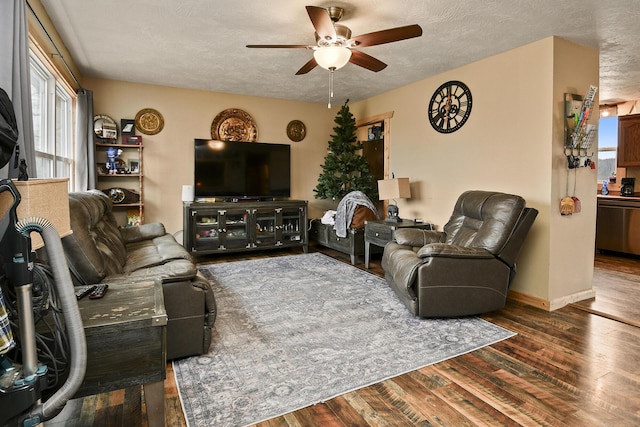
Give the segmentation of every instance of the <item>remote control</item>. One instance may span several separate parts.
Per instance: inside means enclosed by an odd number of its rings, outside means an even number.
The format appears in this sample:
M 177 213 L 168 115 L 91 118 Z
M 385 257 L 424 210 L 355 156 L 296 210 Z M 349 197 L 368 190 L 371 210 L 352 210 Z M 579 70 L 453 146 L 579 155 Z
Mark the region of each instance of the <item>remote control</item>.
M 78 301 L 84 297 L 92 292 L 96 287 L 95 285 L 91 285 L 87 286 L 84 286 L 79 288 L 75 291 L 75 295 Z
M 98 284 L 100 285 L 96 285 L 96 287 L 91 293 L 89 296 L 90 299 L 97 299 L 102 298 L 105 294 L 108 288 L 108 285 L 104 284 Z

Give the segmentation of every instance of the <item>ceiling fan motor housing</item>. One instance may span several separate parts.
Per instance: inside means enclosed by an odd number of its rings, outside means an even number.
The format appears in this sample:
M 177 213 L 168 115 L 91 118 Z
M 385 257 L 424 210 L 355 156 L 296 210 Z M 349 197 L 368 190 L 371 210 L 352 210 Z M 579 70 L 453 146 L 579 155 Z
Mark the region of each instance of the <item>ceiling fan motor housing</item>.
M 336 39 L 324 39 L 320 37 L 316 32 L 315 34 L 316 42 L 319 47 L 334 46 L 348 46 L 351 38 L 352 32 L 348 27 L 339 24 L 335 24 L 334 26 L 336 34 Z
M 334 23 L 337 22 L 343 17 L 344 9 L 340 7 L 333 6 L 327 8 L 330 18 Z

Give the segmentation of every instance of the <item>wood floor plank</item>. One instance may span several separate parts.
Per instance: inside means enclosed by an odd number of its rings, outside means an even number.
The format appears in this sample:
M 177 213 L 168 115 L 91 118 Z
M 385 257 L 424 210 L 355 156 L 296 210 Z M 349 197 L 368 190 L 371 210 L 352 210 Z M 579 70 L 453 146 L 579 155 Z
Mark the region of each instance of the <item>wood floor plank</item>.
M 295 414 L 296 418 L 302 426 L 309 427 L 343 427 L 343 424 L 337 416 L 333 413 L 329 407 L 321 403 L 320 404 L 312 405 L 296 412 Z
M 344 427 L 412 425 L 426 426 L 516 426 L 584 426 L 623 427 L 640 425 L 640 327 L 633 325 L 633 320 L 640 320 L 640 259 L 597 253 L 594 274 L 595 300 L 573 304 L 550 313 L 518 302 L 509 301 L 503 310 L 483 315 L 484 319 L 518 333 L 514 337 L 462 356 L 414 371 L 297 411 L 257 424 L 261 427 L 302 427 L 315 426 Z M 148 425 L 139 386 L 121 391 L 83 398 L 71 408 L 67 425 L 90 426 L 106 425 L 110 427 Z M 171 365 L 168 364 L 165 394 L 167 426 L 186 427 Z M 273 251 L 206 257 L 198 260 L 199 264 L 294 254 L 298 251 Z M 360 263 L 356 267 L 383 277 L 384 273 L 377 256 L 368 271 Z M 310 251 L 321 251 L 350 265 L 349 258 L 330 250 L 313 246 Z M 585 307 L 609 310 L 614 319 L 590 313 Z
M 462 427 L 470 427 L 474 425 L 436 395 L 433 391 L 438 387 L 430 388 L 423 387 L 424 382 L 415 380 L 416 375 L 406 374 L 387 381 L 397 385 L 397 387 L 392 388 L 398 397 L 403 400 L 409 406 L 411 411 L 420 415 L 421 420 L 414 416 L 411 418 L 416 420 L 416 425 L 442 426 L 451 425 Z M 435 384 L 435 382 L 428 381 L 429 384 Z M 418 374 L 419 370 L 413 373 Z M 421 372 L 420 375 L 425 376 Z M 398 391 L 399 388 L 402 392 Z
M 368 387 L 363 388 L 355 392 L 375 411 L 378 417 L 385 420 L 386 425 L 393 427 L 409 427 L 416 424 L 416 421 L 423 421 L 411 411 L 407 410 L 406 404 L 390 397 L 389 389 L 382 382 Z
M 359 412 L 354 407 L 350 405 L 347 399 L 343 396 L 339 396 L 324 403 L 342 421 L 345 426 L 366 426 L 367 424 L 365 420 Z

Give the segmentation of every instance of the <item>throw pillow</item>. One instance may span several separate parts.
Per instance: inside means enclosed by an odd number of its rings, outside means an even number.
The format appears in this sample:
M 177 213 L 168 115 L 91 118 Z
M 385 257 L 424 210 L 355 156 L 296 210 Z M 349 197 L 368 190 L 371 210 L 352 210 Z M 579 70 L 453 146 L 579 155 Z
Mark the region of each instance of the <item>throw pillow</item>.
M 350 228 L 357 229 L 364 228 L 365 221 L 374 220 L 376 219 L 375 213 L 370 209 L 362 205 L 358 205 L 355 210 L 351 223 Z

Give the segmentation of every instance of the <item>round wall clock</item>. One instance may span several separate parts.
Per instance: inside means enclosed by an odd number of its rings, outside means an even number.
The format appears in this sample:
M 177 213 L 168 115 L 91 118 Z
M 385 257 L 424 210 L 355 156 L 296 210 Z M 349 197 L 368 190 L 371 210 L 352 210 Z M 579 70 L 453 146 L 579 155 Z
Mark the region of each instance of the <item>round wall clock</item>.
M 451 133 L 461 128 L 465 123 L 469 117 L 472 107 L 472 96 L 468 87 L 463 83 L 459 81 L 448 81 L 440 86 L 434 93 L 429 104 L 429 120 L 433 128 L 440 133 Z

